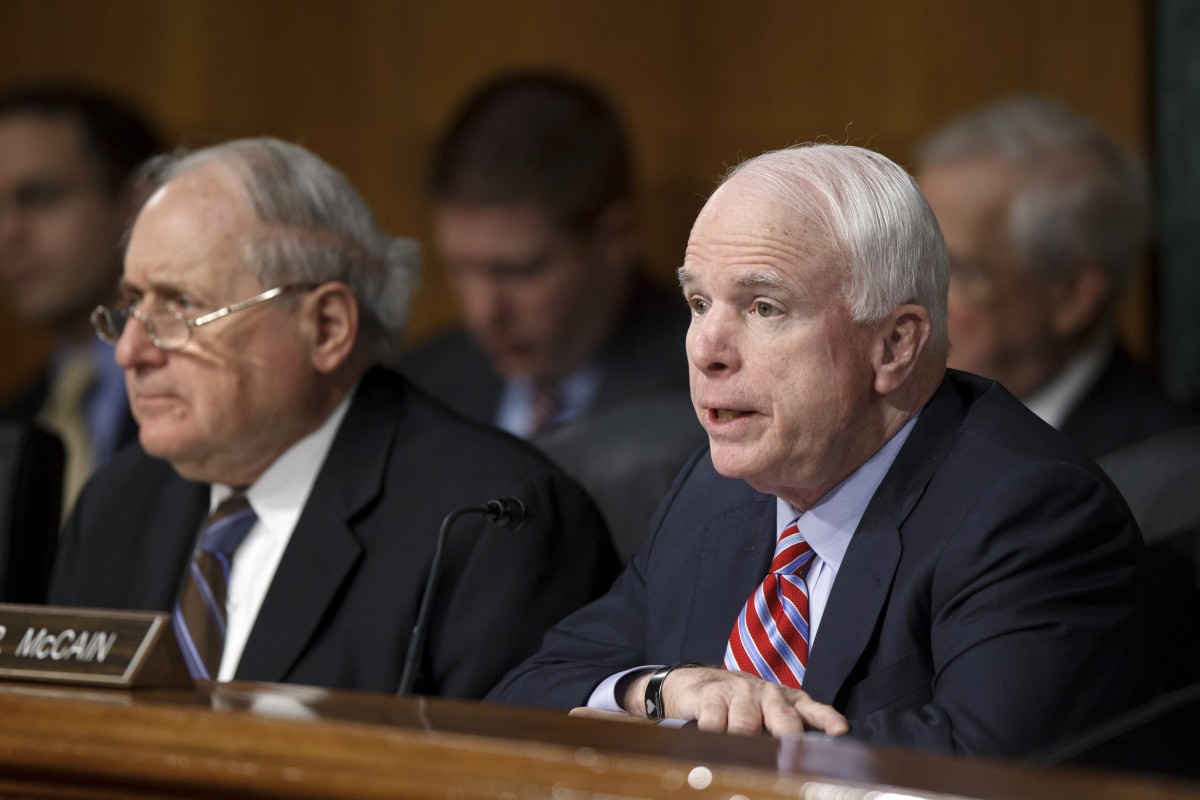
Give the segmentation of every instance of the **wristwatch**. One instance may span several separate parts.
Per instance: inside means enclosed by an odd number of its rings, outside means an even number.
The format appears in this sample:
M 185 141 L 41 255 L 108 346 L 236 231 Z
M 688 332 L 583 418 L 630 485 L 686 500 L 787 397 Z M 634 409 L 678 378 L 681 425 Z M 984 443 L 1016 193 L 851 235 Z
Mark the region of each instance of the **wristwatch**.
M 657 721 L 666 717 L 662 693 L 663 684 L 667 676 L 676 669 L 698 667 L 703 665 L 691 662 L 682 662 L 676 664 L 662 667 L 656 670 L 650 677 L 645 689 L 644 704 L 646 715 L 649 719 Z

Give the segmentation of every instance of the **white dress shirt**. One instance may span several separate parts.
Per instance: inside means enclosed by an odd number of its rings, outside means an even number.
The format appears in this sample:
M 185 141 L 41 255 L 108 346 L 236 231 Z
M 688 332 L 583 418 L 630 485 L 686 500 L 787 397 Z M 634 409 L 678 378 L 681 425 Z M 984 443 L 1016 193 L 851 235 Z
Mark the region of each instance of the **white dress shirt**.
M 226 640 L 217 680 L 227 681 L 233 678 L 256 618 L 319 472 L 355 393 L 354 389 L 317 429 L 285 451 L 246 492 L 247 499 L 257 516 L 257 521 L 234 555 L 228 583 Z M 211 488 L 210 512 L 234 492 L 230 486 L 215 483 Z
M 1024 400 L 1025 405 L 1038 416 L 1053 427 L 1059 429 L 1085 393 L 1094 384 L 1109 362 L 1112 356 L 1115 338 L 1111 330 L 1102 332 L 1090 346 L 1069 361 L 1057 375 L 1043 388 Z

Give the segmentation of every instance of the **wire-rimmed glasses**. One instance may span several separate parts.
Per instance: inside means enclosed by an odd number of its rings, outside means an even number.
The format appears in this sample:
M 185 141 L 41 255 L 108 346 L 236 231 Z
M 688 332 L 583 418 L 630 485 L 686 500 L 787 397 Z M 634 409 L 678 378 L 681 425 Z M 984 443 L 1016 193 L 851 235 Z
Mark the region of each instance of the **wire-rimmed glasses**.
M 131 305 L 117 308 L 98 306 L 91 313 L 90 320 L 97 334 L 103 340 L 115 346 L 130 319 L 136 319 L 142 323 L 151 342 L 160 349 L 170 351 L 181 349 L 190 340 L 193 330 L 237 312 L 274 298 L 291 289 L 310 289 L 312 286 L 277 286 L 245 300 L 224 307 L 191 320 L 178 310 L 157 310 L 146 313 Z

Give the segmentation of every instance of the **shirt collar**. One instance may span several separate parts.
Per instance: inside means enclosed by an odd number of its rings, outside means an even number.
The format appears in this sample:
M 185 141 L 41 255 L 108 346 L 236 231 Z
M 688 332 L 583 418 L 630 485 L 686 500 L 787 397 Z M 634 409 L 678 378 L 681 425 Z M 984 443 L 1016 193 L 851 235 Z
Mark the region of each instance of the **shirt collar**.
M 1111 330 L 1104 330 L 1088 347 L 1066 363 L 1063 369 L 1043 388 L 1024 400 L 1026 406 L 1051 426 L 1059 428 L 1087 390 L 1091 387 L 1109 362 L 1114 345 L 1114 336 Z
M 534 381 L 528 375 L 506 379 L 495 421 L 496 426 L 522 437 L 529 437 L 533 422 L 533 399 L 535 391 Z M 554 424 L 564 423 L 583 415 L 591 408 L 602 376 L 601 368 L 593 362 L 589 362 L 559 382 L 562 398 L 561 406 L 554 418 Z
M 799 517 L 798 527 L 801 534 L 819 557 L 837 571 L 840 566 L 851 539 L 869 503 L 914 427 L 920 413 L 908 420 L 902 428 L 870 458 Z M 797 518 L 798 511 L 781 498 L 777 498 L 777 531 L 781 531 Z

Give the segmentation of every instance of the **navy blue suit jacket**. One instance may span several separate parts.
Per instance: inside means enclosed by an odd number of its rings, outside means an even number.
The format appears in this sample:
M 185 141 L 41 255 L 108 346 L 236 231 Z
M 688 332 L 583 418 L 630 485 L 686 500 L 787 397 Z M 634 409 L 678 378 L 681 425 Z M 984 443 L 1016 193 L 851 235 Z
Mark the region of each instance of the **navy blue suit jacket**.
M 479 698 L 510 668 L 535 650 L 546 628 L 606 590 L 619 566 L 599 513 L 581 488 L 530 446 L 512 436 L 459 418 L 389 370 L 376 369 L 365 375 L 316 480 L 254 624 L 236 673 L 236 678 L 384 692 L 396 691 L 440 524 L 449 511 L 510 494 L 524 500 L 532 516 L 518 531 L 501 530 L 476 514 L 459 519 L 447 539 L 439 593 L 415 690 L 421 693 Z M 87 484 L 62 535 L 50 593 L 52 604 L 157 611 L 171 610 L 209 502 L 210 486 L 185 481 L 165 462 L 150 457 L 137 445 L 122 452 Z
M 951 372 L 930 402 L 866 510 L 837 575 L 810 657 L 804 688 L 816 699 L 840 709 L 850 719 L 852 735 L 872 741 L 978 754 L 1019 754 L 1069 734 L 1150 696 L 1154 684 L 1144 658 L 1132 580 L 1142 542 L 1124 501 L 1090 460 L 994 382 Z M 631 666 L 691 661 L 719 665 L 735 617 L 770 565 L 776 530 L 776 499 L 716 473 L 707 450 L 688 463 L 658 511 L 645 544 L 608 594 L 555 626 L 539 653 L 508 675 L 490 698 L 506 702 L 567 708 L 583 704 L 601 679 Z

